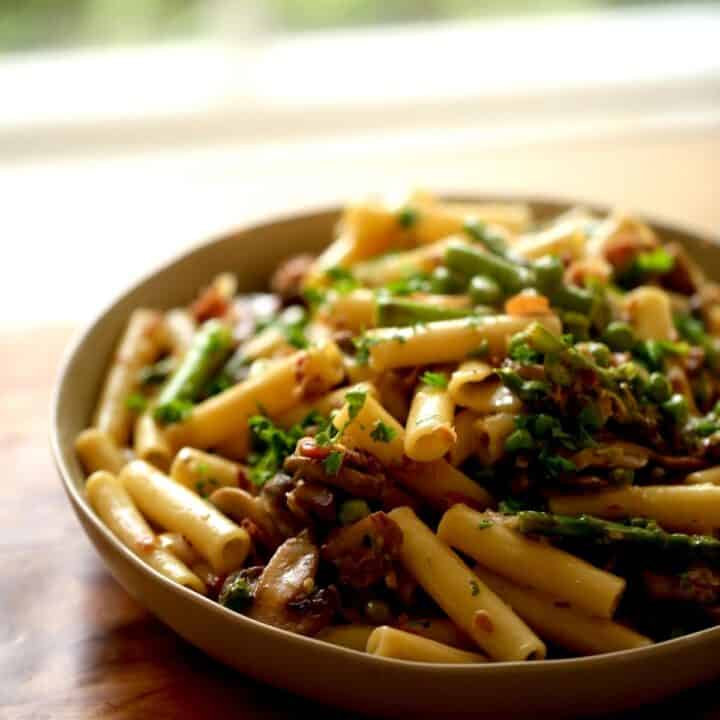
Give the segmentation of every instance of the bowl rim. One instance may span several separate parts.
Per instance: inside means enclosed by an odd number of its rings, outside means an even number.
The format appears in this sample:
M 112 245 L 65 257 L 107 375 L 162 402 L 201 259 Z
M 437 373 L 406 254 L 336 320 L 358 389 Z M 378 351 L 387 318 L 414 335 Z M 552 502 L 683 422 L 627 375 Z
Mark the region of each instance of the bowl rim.
M 309 645 L 338 658 L 366 664 L 368 668 L 383 668 L 389 662 L 410 672 L 442 672 L 473 677 L 505 671 L 526 673 L 562 671 L 583 667 L 592 671 L 607 665 L 671 655 L 681 647 L 701 646 L 711 641 L 720 641 L 720 625 L 639 648 L 578 657 L 545 659 L 537 662 L 518 661 L 496 661 L 474 664 L 448 664 L 410 661 L 380 657 L 361 651 L 329 643 L 315 637 L 302 636 L 258 621 L 228 609 L 188 588 L 179 585 L 152 568 L 120 541 L 97 515 L 73 479 L 74 471 L 66 461 L 60 435 L 62 400 L 69 369 L 82 349 L 88 337 L 105 319 L 117 305 L 162 272 L 170 271 L 176 265 L 202 253 L 212 246 L 250 232 L 299 221 L 309 221 L 325 215 L 339 215 L 343 206 L 334 204 L 307 205 L 302 211 L 288 211 L 275 214 L 268 213 L 251 221 L 192 244 L 181 252 L 156 264 L 127 285 L 100 308 L 76 331 L 63 352 L 52 389 L 49 437 L 52 458 L 65 492 L 73 507 L 126 561 L 173 593 L 192 603 L 200 609 L 214 613 L 240 628 L 253 627 L 299 647 Z M 595 213 L 607 214 L 613 209 L 610 205 L 566 197 L 517 192 L 491 193 L 460 191 L 439 192 L 435 195 L 442 199 L 461 202 L 506 202 L 558 208 L 583 207 Z M 720 248 L 720 236 L 648 213 L 633 213 L 661 232 L 689 236 Z

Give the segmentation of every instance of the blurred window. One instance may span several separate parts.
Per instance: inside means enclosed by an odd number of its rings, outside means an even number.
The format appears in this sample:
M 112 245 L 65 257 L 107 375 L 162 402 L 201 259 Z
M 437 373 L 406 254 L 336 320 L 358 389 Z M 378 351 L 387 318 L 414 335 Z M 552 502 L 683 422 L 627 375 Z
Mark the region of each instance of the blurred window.
M 95 45 L 126 45 L 200 37 L 223 32 L 229 19 L 252 23 L 252 30 L 293 32 L 297 31 L 400 24 L 419 22 L 542 15 L 636 6 L 682 6 L 688 3 L 657 0 L 487 0 L 480 2 L 473 0 L 264 0 L 77 0 L 0 0 L 0 51 L 11 51 Z

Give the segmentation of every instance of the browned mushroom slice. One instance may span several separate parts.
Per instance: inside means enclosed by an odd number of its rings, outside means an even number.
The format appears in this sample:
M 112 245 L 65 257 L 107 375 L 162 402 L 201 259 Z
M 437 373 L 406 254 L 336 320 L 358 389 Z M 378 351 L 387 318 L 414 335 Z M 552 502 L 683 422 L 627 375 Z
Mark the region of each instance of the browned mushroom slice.
M 312 542 L 306 530 L 298 535 L 285 541 L 276 551 L 266 566 L 256 585 L 253 602 L 248 612 L 249 616 L 256 620 L 300 634 L 308 634 L 314 631 L 316 621 L 313 613 L 306 615 L 299 609 L 298 602 L 311 596 L 315 589 L 315 577 L 319 562 L 318 548 Z M 295 603 L 295 607 L 289 607 L 290 603 Z
M 569 458 L 575 465 L 578 471 L 590 467 L 619 468 L 636 470 L 642 468 L 647 464 L 651 454 L 650 450 L 640 445 L 622 441 L 617 441 L 611 444 L 600 445 L 582 450 Z
M 381 580 L 392 569 L 393 559 L 399 551 L 402 541 L 402 532 L 395 522 L 382 512 L 376 512 L 347 527 L 337 529 L 332 532 L 322 550 L 323 558 L 336 566 L 339 572 L 340 582 L 358 588 L 367 587 Z
M 703 272 L 696 262 L 692 260 L 686 250 L 679 243 L 671 242 L 664 246 L 665 251 L 673 258 L 673 268 L 661 277 L 662 285 L 672 290 L 685 295 L 692 295 L 701 287 L 705 281 Z
M 695 566 L 680 574 L 662 574 L 647 570 L 642 574 L 646 591 L 652 598 L 660 600 L 671 600 L 703 605 L 717 605 L 720 601 L 720 574 L 717 570 L 703 566 Z
M 272 291 L 277 294 L 286 302 L 300 298 L 301 294 L 303 280 L 306 274 L 309 270 L 314 260 L 313 256 L 306 254 L 301 254 L 289 258 L 280 264 L 274 273 L 271 279 L 270 284 Z
M 316 519 L 326 523 L 334 523 L 337 518 L 337 512 L 334 493 L 323 485 L 300 480 L 293 490 L 286 495 L 286 500 L 289 510 L 301 519 L 309 523 Z
M 264 545 L 272 550 L 282 542 L 283 538 L 276 525 L 262 497 L 250 495 L 247 491 L 237 488 L 225 487 L 214 491 L 210 496 L 210 501 L 221 511 L 237 521 L 249 520 L 259 529 L 259 535 Z
M 369 499 L 380 499 L 383 493 L 383 489 L 387 481 L 384 475 L 376 475 L 357 470 L 345 464 L 345 458 L 337 473 L 328 473 L 322 461 L 296 455 L 292 455 L 285 460 L 284 467 L 285 471 L 294 473 L 296 477 L 315 483 L 320 483 L 343 489 L 354 497 L 359 497 Z
M 681 472 L 693 472 L 707 467 L 708 463 L 700 457 L 663 455 L 654 452 L 651 457 L 654 462 L 670 471 Z

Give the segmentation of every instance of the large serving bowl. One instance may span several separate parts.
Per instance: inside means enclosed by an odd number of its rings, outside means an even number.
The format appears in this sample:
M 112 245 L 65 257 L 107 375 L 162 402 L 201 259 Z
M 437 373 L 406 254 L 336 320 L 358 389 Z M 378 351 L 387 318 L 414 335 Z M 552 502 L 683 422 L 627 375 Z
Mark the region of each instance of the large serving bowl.
M 348 710 L 394 715 L 409 713 L 443 718 L 455 715 L 496 717 L 513 713 L 558 717 L 614 711 L 655 700 L 720 675 L 720 626 L 645 648 L 585 658 L 454 666 L 381 659 L 273 628 L 233 612 L 169 580 L 150 568 L 118 541 L 89 506 L 83 492 L 84 476 L 72 448 L 76 434 L 88 425 L 111 354 L 132 309 L 141 306 L 167 308 L 187 303 L 215 274 L 229 269 L 237 274 L 241 291 L 264 289 L 271 271 L 283 258 L 300 251 L 316 252 L 329 242 L 340 210 L 332 209 L 277 220 L 223 236 L 185 254 L 150 275 L 118 297 L 75 340 L 65 358 L 55 392 L 51 430 L 52 451 L 67 495 L 84 529 L 116 580 L 137 600 L 188 641 L 215 658 L 259 680 Z M 720 279 L 720 246 L 695 233 L 653 222 L 662 238 L 675 239 L 684 244 L 712 278 Z M 529 199 L 538 217 L 548 217 L 568 208 L 571 203 Z M 462 198 L 484 202 L 498 198 Z

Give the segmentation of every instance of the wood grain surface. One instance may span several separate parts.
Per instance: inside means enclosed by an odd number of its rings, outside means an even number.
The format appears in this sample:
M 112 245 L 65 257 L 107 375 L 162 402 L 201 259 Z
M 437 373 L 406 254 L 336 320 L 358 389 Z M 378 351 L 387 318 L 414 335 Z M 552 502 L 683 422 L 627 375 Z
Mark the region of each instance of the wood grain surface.
M 23 331 L 0 331 L 0 456 L 3 477 L 0 481 L 0 716 L 4 720 L 84 720 L 104 717 L 113 720 L 181 718 L 272 718 L 280 720 L 309 716 L 316 720 L 349 718 L 348 714 L 330 710 L 249 680 L 211 660 L 173 634 L 126 595 L 105 570 L 82 531 L 65 498 L 50 457 L 47 440 L 50 395 L 61 352 L 71 333 L 67 328 L 49 327 Z M 659 707 L 645 708 L 623 717 L 652 717 L 701 718 L 720 718 L 719 684 L 685 693 Z M 288 668 L 288 672 L 302 672 L 302 668 Z

